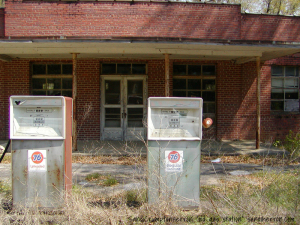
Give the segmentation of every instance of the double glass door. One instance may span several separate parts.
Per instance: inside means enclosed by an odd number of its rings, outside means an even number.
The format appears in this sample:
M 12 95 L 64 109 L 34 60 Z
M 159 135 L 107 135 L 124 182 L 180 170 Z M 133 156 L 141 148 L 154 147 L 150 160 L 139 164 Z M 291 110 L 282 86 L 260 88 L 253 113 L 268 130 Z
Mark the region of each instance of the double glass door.
M 146 101 L 147 97 L 146 76 L 102 76 L 101 99 L 101 140 L 117 140 L 121 141 L 136 140 L 141 140 L 145 139 L 146 131 L 144 124 L 146 120 Z

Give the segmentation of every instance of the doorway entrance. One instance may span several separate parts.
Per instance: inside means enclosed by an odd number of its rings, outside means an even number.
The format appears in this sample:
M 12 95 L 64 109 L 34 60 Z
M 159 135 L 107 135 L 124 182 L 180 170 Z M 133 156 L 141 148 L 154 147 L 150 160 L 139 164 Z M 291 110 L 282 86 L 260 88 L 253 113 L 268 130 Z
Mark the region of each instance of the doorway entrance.
M 144 140 L 146 136 L 146 130 L 145 126 L 147 111 L 146 105 L 147 97 L 147 87 L 146 80 L 147 76 L 118 76 L 110 75 L 108 76 L 101 76 L 102 85 L 101 86 L 101 140 L 116 140 L 120 141 L 139 140 Z

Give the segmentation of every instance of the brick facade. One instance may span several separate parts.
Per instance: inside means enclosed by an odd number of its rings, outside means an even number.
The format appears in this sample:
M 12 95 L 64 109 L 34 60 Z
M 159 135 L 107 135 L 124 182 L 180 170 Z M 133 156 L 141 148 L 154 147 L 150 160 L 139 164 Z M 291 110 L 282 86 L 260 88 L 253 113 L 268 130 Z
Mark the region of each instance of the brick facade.
M 276 41 L 291 42 L 295 42 L 300 41 L 300 17 L 283 16 L 267 15 L 259 15 L 243 14 L 242 19 L 241 39 L 250 40 L 255 40 L 266 41 L 271 40 Z
M 226 6 L 197 4 L 173 3 L 165 3 L 121 2 L 76 2 L 76 4 L 71 4 L 64 2 L 37 2 L 17 0 L 6 0 L 6 37 L 17 37 L 31 36 L 38 37 L 53 36 L 76 37 L 99 37 L 103 38 L 114 37 L 177 37 L 183 38 L 240 39 L 240 6 L 236 5 L 230 5 Z M 46 23 L 41 24 L 41 21 L 46 21 Z
M 300 42 L 300 17 L 294 17 L 240 14 L 240 5 L 197 4 L 189 3 L 117 2 L 46 2 L 15 0 L 6 0 L 5 21 L 3 15 L 4 10 L 0 8 L 0 33 L 5 39 L 29 39 L 34 37 L 42 39 L 55 38 L 92 39 L 129 38 L 185 38 L 210 41 L 264 41 Z M 204 132 L 204 138 L 231 139 L 255 139 L 256 123 L 256 66 L 255 62 L 240 64 L 227 60 L 206 61 L 202 60 L 178 60 L 170 59 L 170 87 L 172 92 L 173 63 L 187 63 L 212 64 L 216 65 L 216 116 L 214 126 Z M 78 95 L 77 104 L 78 122 L 77 126 L 79 139 L 100 139 L 100 102 L 101 82 L 100 75 L 101 63 L 106 62 L 142 62 L 147 64 L 147 73 L 148 97 L 165 95 L 165 61 L 161 59 L 128 60 L 110 59 L 83 59 L 79 58 L 77 70 L 78 78 Z M 291 56 L 279 58 L 265 62 L 261 69 L 261 134 L 262 140 L 273 140 L 285 137 L 289 130 L 300 132 L 300 113 L 284 113 L 276 114 L 270 110 L 271 100 L 271 65 L 300 65 L 300 55 L 296 54 Z M 8 119 L 9 112 L 8 105 L 9 95 L 29 95 L 31 91 L 31 77 L 30 66 L 32 62 L 57 62 L 72 63 L 72 60 L 54 59 L 14 59 L 10 62 L 0 61 L 0 139 L 5 139 L 9 137 L 8 132 L 9 128 Z
M 212 61 L 180 60 L 171 60 L 170 64 L 171 82 L 172 80 L 172 67 L 173 63 L 184 63 L 215 64 L 217 71 L 216 83 L 217 83 L 216 91 L 217 95 L 216 101 L 217 107 L 215 126 L 209 129 L 204 131 L 204 138 L 232 139 L 255 139 L 256 119 L 256 67 L 255 63 L 247 63 L 240 65 L 227 61 Z M 97 59 L 79 59 L 77 68 L 78 78 L 78 139 L 100 139 L 100 68 L 102 62 L 142 62 L 147 63 L 148 71 L 148 97 L 164 96 L 164 75 L 165 65 L 164 60 L 132 60 L 128 61 Z M 291 56 L 269 61 L 264 64 L 261 70 L 261 129 L 262 140 L 273 140 L 285 137 L 289 130 L 300 131 L 300 114 L 273 114 L 270 109 L 271 65 L 275 64 L 280 65 L 300 65 L 300 58 L 295 56 Z M 0 119 L 1 128 L 0 139 L 4 139 L 8 138 L 8 100 L 10 95 L 26 95 L 30 94 L 30 64 L 33 62 L 59 62 L 70 63 L 73 61 L 63 60 L 40 60 L 21 59 L 10 62 L 0 62 L 1 105 L 0 110 L 2 116 Z

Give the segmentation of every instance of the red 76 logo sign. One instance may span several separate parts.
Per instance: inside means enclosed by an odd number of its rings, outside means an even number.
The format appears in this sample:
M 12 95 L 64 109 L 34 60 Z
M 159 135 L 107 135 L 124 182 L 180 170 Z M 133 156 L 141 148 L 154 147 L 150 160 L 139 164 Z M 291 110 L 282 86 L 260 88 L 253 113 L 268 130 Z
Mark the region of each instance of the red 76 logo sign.
M 169 153 L 168 158 L 171 163 L 177 163 L 180 159 L 180 155 L 177 151 L 173 151 Z
M 38 152 L 34 152 L 31 156 L 31 160 L 36 164 L 40 164 L 43 160 L 44 158 L 42 153 L 37 151 Z

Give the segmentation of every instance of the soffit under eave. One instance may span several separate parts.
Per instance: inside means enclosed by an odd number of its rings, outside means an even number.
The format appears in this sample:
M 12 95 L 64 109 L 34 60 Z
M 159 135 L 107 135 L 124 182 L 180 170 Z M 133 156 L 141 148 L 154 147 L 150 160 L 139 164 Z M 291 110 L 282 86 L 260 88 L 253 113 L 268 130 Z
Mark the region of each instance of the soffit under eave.
M 107 58 L 158 59 L 163 59 L 165 54 L 170 54 L 170 59 L 190 59 L 213 60 L 234 60 L 243 63 L 247 61 L 251 61 L 258 56 L 264 61 L 295 53 L 300 51 L 300 45 L 284 45 L 280 46 L 274 45 L 263 46 L 259 45 L 233 45 L 198 43 L 193 44 L 189 43 L 133 43 L 127 42 L 123 43 L 113 42 L 115 43 L 109 42 L 105 43 L 101 42 L 32 42 L 10 42 L 0 41 L 0 60 L 7 61 L 11 58 L 62 58 L 71 59 L 72 57 L 71 53 L 80 53 L 77 58 Z

